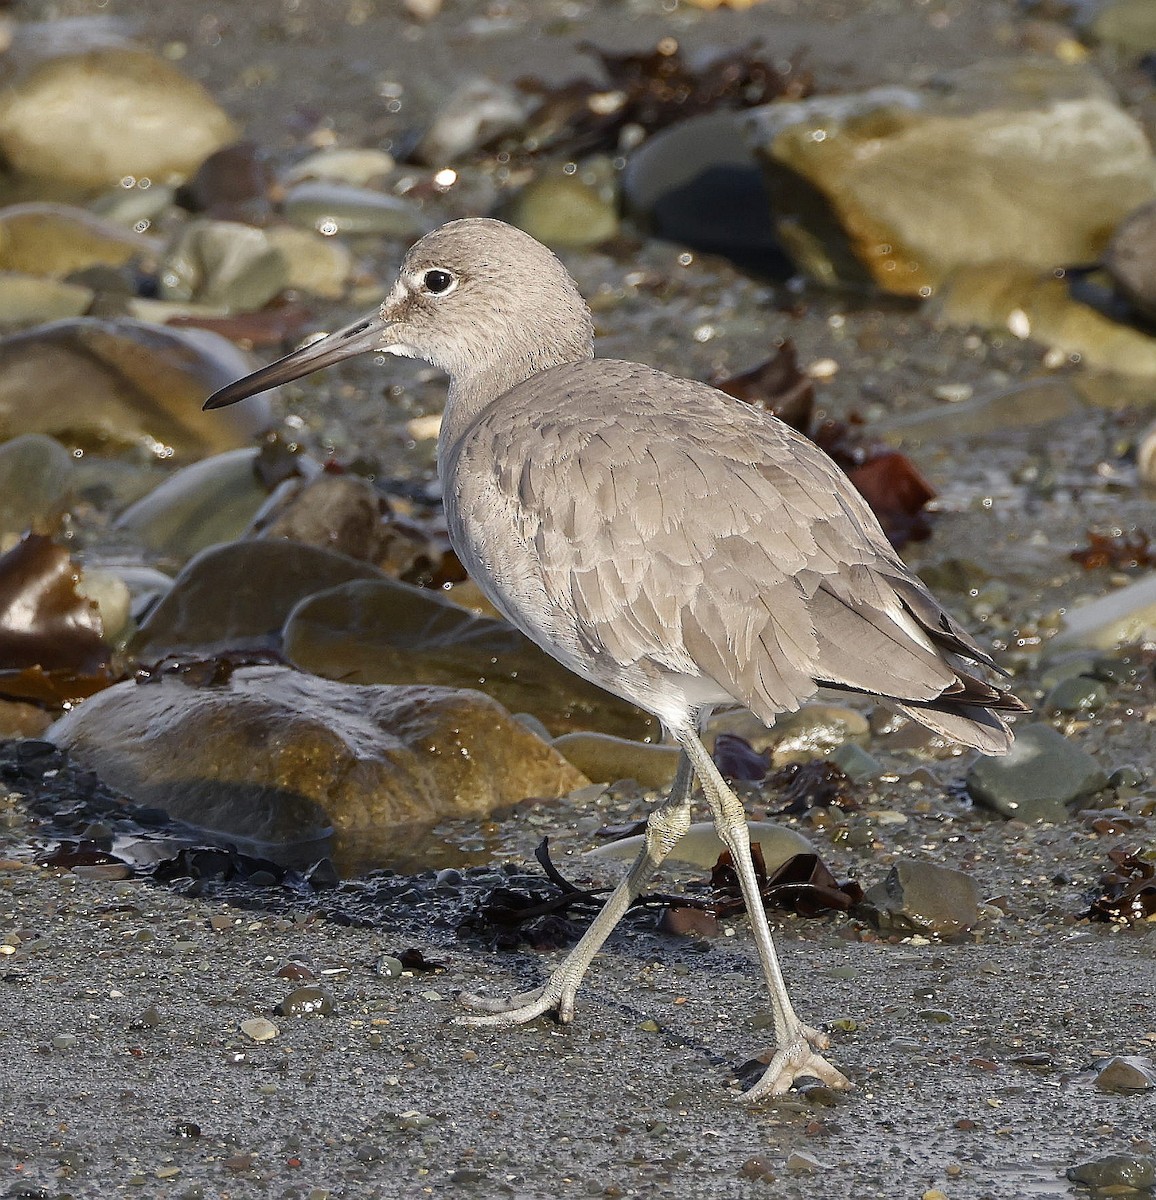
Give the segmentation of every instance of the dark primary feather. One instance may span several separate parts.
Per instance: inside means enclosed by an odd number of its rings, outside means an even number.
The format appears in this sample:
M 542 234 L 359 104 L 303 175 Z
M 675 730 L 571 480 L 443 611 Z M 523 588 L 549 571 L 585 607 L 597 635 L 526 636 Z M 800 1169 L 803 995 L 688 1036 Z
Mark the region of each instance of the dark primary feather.
M 464 525 L 484 529 L 501 508 L 521 527 L 519 550 L 503 547 L 503 571 L 534 578 L 535 590 L 577 623 L 578 643 L 609 678 L 617 668 L 649 664 L 662 671 L 704 676 L 767 723 L 809 698 L 820 683 L 888 698 L 920 722 L 992 753 L 1007 748 L 1011 734 L 990 708 L 1018 711 L 1021 703 L 975 676 L 961 658 L 991 666 L 991 659 L 943 610 L 892 549 L 865 501 L 821 450 L 790 428 L 707 387 L 631 363 L 599 359 L 568 364 L 534 376 L 488 406 L 454 449 Z M 473 545 L 483 563 L 495 548 Z

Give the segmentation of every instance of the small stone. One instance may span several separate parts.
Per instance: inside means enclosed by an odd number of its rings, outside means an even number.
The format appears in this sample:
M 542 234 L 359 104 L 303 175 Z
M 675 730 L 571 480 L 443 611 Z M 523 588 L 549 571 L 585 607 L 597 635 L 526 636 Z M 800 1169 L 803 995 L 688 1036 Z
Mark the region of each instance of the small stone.
M 131 878 L 132 872 L 128 866 L 118 863 L 101 863 L 99 864 L 81 864 L 73 867 L 71 873 L 80 877 L 96 881 L 116 881 Z
M 20 328 L 83 315 L 89 311 L 95 298 L 95 290 L 82 284 L 42 278 L 33 275 L 4 271 L 0 273 L 0 329 Z
M 1139 122 L 1121 106 L 1109 85 L 1087 64 L 1070 64 L 1042 56 L 981 60 L 957 71 L 937 73 L 933 84 L 919 89 L 890 86 L 762 106 L 745 115 L 750 139 L 756 144 L 768 174 L 779 234 L 800 266 L 820 282 L 860 284 L 867 278 L 890 292 L 926 296 L 956 268 L 978 263 L 981 271 L 1000 259 L 1046 272 L 1062 263 L 1095 261 L 1102 249 L 1105 230 L 1155 193 L 1156 166 Z
M 325 989 L 317 985 L 307 985 L 296 989 L 278 1004 L 277 1011 L 282 1015 L 288 1017 L 298 1017 L 318 1015 L 331 1015 L 335 1009 L 333 998 Z
M 830 755 L 830 761 L 840 768 L 853 782 L 865 782 L 883 775 L 883 765 L 873 756 L 856 743 L 847 742 L 833 749 Z
M 922 932 L 953 936 L 972 927 L 979 921 L 979 888 L 974 878 L 966 873 L 921 860 L 901 859 L 891 870 L 885 880 L 867 889 L 863 904 L 873 910 L 880 929 L 902 932 Z
M 1076 676 L 1064 680 L 1053 687 L 1048 693 L 1045 699 L 1045 708 L 1051 711 L 1068 714 L 1095 712 L 1107 702 L 1107 689 L 1101 681 L 1082 676 Z
M 757 274 L 779 277 L 785 269 L 784 254 L 771 222 L 772 206 L 764 178 L 743 130 L 743 115 L 725 108 L 682 120 L 653 134 L 629 155 L 622 179 L 623 204 L 638 223 L 659 237 L 705 252 L 720 255 Z
M 51 38 L 43 26 L 29 22 L 23 30 L 19 26 L 9 55 L 21 68 L 18 79 L 8 81 L 0 96 L 0 153 L 9 168 L 21 174 L 53 180 L 79 190 L 118 185 L 125 179 L 146 177 L 163 184 L 189 175 L 211 152 L 235 139 L 233 124 L 202 87 L 159 56 L 136 46 L 99 44 L 76 49 L 84 34 Z
M 829 1165 L 824 1163 L 816 1157 L 805 1152 L 795 1151 L 788 1155 L 786 1162 L 787 1169 L 798 1173 L 819 1171 L 830 1169 Z
M 291 184 L 311 179 L 323 179 L 363 187 L 390 174 L 396 166 L 395 158 L 387 152 L 376 148 L 350 148 L 330 147 L 310 155 L 293 166 L 285 173 L 284 183 Z
M 402 240 L 412 240 L 424 232 L 419 213 L 410 200 L 384 192 L 322 180 L 298 183 L 287 191 L 281 208 L 285 219 L 293 225 L 311 229 L 328 237 L 337 234 L 370 234 Z
M 159 273 L 159 293 L 162 300 L 189 302 L 220 309 L 225 312 L 248 312 L 261 308 L 288 285 L 289 269 L 284 253 L 269 238 L 265 231 L 238 222 L 197 219 L 187 224 L 166 256 Z
M 240 1031 L 255 1042 L 266 1042 L 275 1039 L 280 1033 L 279 1027 L 265 1017 L 248 1018 L 240 1023 Z
M 157 254 L 160 245 L 155 240 L 126 230 L 81 208 L 56 203 L 27 203 L 0 208 L 0 270 L 25 273 L 30 275 L 62 278 L 95 266 L 119 267 L 135 259 L 146 259 Z
M 242 448 L 205 458 L 168 476 L 164 482 L 124 510 L 114 523 L 117 529 L 131 535 L 135 542 L 170 562 L 182 565 L 205 547 L 238 539 L 268 498 L 256 472 L 257 450 Z
M 386 955 L 378 960 L 376 969 L 378 974 L 386 978 L 393 979 L 400 978 L 404 972 L 404 966 L 400 959 L 390 955 Z
M 815 853 L 815 847 L 802 835 L 787 826 L 772 822 L 748 821 L 751 843 L 759 845 L 768 872 L 773 871 L 797 854 Z M 706 869 L 712 868 L 726 848 L 718 837 L 712 822 L 695 822 L 669 853 L 670 861 L 688 863 Z M 596 859 L 633 860 L 642 847 L 645 836 L 640 834 L 617 840 L 587 851 L 585 857 Z
M 1032 724 L 1017 728 L 1015 741 L 1009 753 L 1002 757 L 984 757 L 977 760 L 967 775 L 968 791 L 976 801 L 1006 816 L 1030 822 L 1039 821 L 1061 822 L 1067 819 L 1069 804 L 1106 787 L 1107 775 L 1092 757 L 1049 725 Z
M 632 778 L 646 789 L 667 789 L 673 781 L 680 755 L 679 747 L 639 742 L 595 732 L 573 732 L 553 739 L 552 745 L 594 783 L 609 783 Z
M 503 134 L 521 128 L 530 112 L 532 105 L 528 97 L 513 87 L 479 76 L 464 81 L 447 97 L 415 150 L 416 160 L 432 167 L 446 167 Z
M 1125 1092 L 1148 1091 L 1156 1088 L 1156 1063 L 1144 1056 L 1125 1055 L 1115 1056 L 1100 1064 L 1094 1083 L 1102 1092 Z
M 227 340 L 207 331 L 166 329 L 123 318 L 113 319 L 79 318 L 52 323 L 0 339 L 0 429 L 9 437 L 28 432 L 54 436 L 67 446 L 101 455 L 134 448 L 167 461 L 194 459 L 244 443 L 270 423 L 268 400 L 250 398 L 226 410 L 230 416 L 200 411 L 205 395 L 249 370 L 249 359 Z
M 573 175 L 547 174 L 536 179 L 522 189 L 507 208 L 505 215 L 507 220 L 552 248 L 595 246 L 614 237 L 618 230 L 618 215 L 613 196 Z
M 1048 646 L 1051 653 L 1075 647 L 1109 650 L 1119 646 L 1156 640 L 1156 574 L 1150 573 L 1125 586 L 1088 603 L 1071 608 L 1063 617 L 1063 627 Z
M 79 1042 L 79 1038 L 76 1034 L 68 1033 L 64 1033 L 53 1036 L 51 1045 L 54 1049 L 60 1051 L 67 1051 L 76 1047 Z

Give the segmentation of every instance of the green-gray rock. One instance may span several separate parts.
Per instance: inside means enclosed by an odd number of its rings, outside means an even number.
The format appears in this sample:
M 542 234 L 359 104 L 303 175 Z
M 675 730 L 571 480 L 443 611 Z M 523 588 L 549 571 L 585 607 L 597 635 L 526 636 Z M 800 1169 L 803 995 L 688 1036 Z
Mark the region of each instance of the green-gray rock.
M 50 533 L 66 506 L 74 459 L 55 439 L 37 434 L 27 434 L 0 445 L 0 536 L 18 536 L 30 529 L 42 533 Z
M 1138 1191 L 1151 1189 L 1156 1183 L 1156 1160 L 1148 1156 L 1138 1154 L 1134 1155 L 1114 1154 L 1085 1162 L 1069 1168 L 1066 1173 L 1068 1179 L 1092 1188 L 1105 1189 L 1112 1187 L 1129 1189 L 1119 1194 L 1130 1195 Z
M 370 565 L 327 550 L 285 541 L 247 540 L 211 547 L 197 554 L 178 575 L 169 592 L 143 622 L 129 649 L 140 660 L 154 660 L 179 652 L 212 653 L 228 649 L 278 646 L 285 618 L 302 599 L 351 580 L 380 578 L 380 572 Z
M 1040 821 L 1063 822 L 1068 816 L 1067 806 L 1104 788 L 1107 783 L 1107 775 L 1092 757 L 1049 725 L 1033 724 L 1016 728 L 1015 742 L 1007 755 L 1000 757 L 980 757 L 966 776 L 968 789 L 974 800 L 1006 816 L 1029 822 Z
M 290 271 L 283 250 L 271 241 L 265 231 L 237 222 L 200 219 L 189 222 L 166 255 L 159 274 L 159 290 L 161 298 L 168 301 L 188 302 L 242 312 L 260 309 L 288 285 Z
M 614 196 L 574 175 L 552 173 L 541 176 L 527 184 L 517 195 L 506 210 L 506 219 L 552 248 L 596 246 L 616 235 L 618 229 L 618 219 Z
M 152 553 L 179 565 L 209 546 L 238 539 L 269 496 L 258 478 L 255 465 L 257 450 L 245 448 L 215 455 L 177 471 L 148 494 L 121 513 L 114 526 L 131 535 L 134 541 Z
M 1081 675 L 1076 675 L 1063 680 L 1050 689 L 1045 698 L 1045 709 L 1054 712 L 1072 714 L 1093 712 L 1101 708 L 1107 700 L 1107 689 L 1101 681 Z

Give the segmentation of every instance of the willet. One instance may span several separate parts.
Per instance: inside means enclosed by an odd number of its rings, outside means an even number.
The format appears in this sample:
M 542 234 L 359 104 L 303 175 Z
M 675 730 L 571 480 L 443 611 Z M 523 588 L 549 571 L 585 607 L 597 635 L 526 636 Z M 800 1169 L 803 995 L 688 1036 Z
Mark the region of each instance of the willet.
M 421 358 L 447 372 L 451 382 L 438 445 L 438 465 L 451 541 L 469 573 L 495 607 L 537 644 L 579 675 L 653 713 L 683 750 L 671 794 L 650 814 L 643 849 L 588 930 L 542 987 L 506 999 L 462 995 L 472 1025 L 511 1026 L 553 1011 L 563 1023 L 572 1019 L 579 981 L 622 915 L 690 824 L 690 797 L 696 777 L 736 867 L 772 1005 L 776 1045 L 765 1072 L 746 1097 L 753 1100 L 783 1092 L 800 1076 L 814 1076 L 837 1088 L 850 1084 L 820 1053 L 828 1039 L 796 1016 L 780 970 L 754 872 L 744 809 L 700 740 L 701 725 L 717 705 L 743 704 L 768 725 L 825 686 L 878 697 L 935 731 L 992 755 L 1006 751 L 1013 737 L 998 712 L 1025 708 L 966 664 L 995 665 L 899 559 L 863 498 L 824 453 L 778 420 L 712 389 L 635 363 L 594 358 L 592 318 L 575 284 L 556 256 L 528 235 L 494 219 L 449 222 L 409 250 L 396 283 L 378 311 L 217 392 L 204 407 L 218 408 L 365 351 Z

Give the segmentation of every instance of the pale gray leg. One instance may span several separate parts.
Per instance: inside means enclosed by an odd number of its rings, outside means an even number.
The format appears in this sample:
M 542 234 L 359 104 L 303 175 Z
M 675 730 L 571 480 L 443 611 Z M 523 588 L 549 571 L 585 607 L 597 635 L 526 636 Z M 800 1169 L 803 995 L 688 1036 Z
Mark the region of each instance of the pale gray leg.
M 642 850 L 583 936 L 542 987 L 509 997 L 485 997 L 464 993 L 459 996 L 460 1003 L 475 1012 L 456 1019 L 458 1024 L 508 1026 L 526 1022 L 555 1009 L 561 1022 L 568 1023 L 573 1017 L 576 991 L 591 962 L 622 916 L 668 854 L 689 829 L 691 816 L 690 797 L 695 777 L 685 750 L 681 756 L 670 794 L 649 816 Z
M 765 1072 L 756 1085 L 744 1094 L 743 1100 L 752 1101 L 784 1093 L 799 1076 L 815 1076 L 834 1088 L 851 1087 L 849 1080 L 815 1051 L 828 1047 L 828 1040 L 823 1033 L 802 1023 L 794 1012 L 775 952 L 753 865 L 746 814 L 740 800 L 726 784 L 695 731 L 690 727 L 672 732 L 692 763 L 712 812 L 717 833 L 732 855 L 770 995 L 775 1029 L 775 1052 Z

